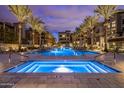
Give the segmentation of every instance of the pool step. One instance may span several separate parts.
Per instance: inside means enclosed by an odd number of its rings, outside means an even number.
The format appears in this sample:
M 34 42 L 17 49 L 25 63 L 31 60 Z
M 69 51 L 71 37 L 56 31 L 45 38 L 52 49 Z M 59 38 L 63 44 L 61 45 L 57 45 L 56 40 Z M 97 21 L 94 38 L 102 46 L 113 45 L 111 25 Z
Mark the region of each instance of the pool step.
M 32 63 L 27 66 L 17 71 L 18 73 L 22 72 L 26 72 L 28 68 L 29 69 L 35 64 Z
M 104 67 L 100 67 L 96 65 L 93 63 L 91 63 L 91 66 L 97 71 L 99 72 L 97 73 L 106 73 L 108 72 L 104 69 L 102 68 Z
M 24 71 L 29 73 L 32 72 L 40 66 L 37 65 L 32 66 L 30 69 L 29 69 L 26 71 Z

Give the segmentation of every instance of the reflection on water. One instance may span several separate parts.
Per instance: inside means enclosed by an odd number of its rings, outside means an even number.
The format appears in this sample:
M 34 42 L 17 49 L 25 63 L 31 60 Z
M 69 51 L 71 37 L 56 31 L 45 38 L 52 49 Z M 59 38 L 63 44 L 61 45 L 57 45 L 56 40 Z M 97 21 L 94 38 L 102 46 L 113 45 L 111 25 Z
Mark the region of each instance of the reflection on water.
M 68 73 L 73 72 L 72 70 L 68 68 L 63 65 L 60 65 L 59 67 L 54 70 L 53 71 L 53 72 L 58 73 L 67 73 L 70 72 Z
M 31 53 L 36 54 L 40 54 L 44 56 L 80 56 L 88 54 L 88 55 L 91 54 L 98 54 L 98 53 L 90 51 L 77 50 L 70 48 L 66 48 L 62 47 L 60 48 L 56 48 L 44 51 L 36 51 Z

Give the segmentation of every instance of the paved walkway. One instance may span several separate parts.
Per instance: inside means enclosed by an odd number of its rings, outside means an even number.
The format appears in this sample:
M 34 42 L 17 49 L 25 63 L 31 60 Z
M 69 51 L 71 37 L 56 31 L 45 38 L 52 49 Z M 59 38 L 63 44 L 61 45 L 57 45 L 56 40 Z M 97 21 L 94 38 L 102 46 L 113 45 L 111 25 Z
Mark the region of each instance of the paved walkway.
M 27 73 L 29 74 L 7 73 L 1 72 L 0 75 L 0 87 L 36 87 L 44 87 L 51 88 L 51 87 L 55 88 L 59 87 L 64 88 L 64 87 L 68 88 L 85 88 L 83 87 L 90 88 L 108 88 L 110 87 L 115 88 L 119 88 L 124 87 L 124 73 L 110 74 L 111 73 L 105 74 L 87 74 L 89 73 L 85 74 L 69 73 L 71 74 L 65 73 L 66 74 L 59 73 L 54 74 L 56 73 L 49 74 L 45 73 Z M 96 59 L 99 60 L 108 65 L 116 68 L 122 71 L 124 71 L 124 54 L 120 54 L 116 55 L 117 59 L 117 63 L 115 64 L 113 61 L 113 57 L 112 53 L 108 53 L 107 55 L 104 55 L 99 58 Z M 10 67 L 15 66 L 15 65 L 23 62 L 24 58 L 19 56 L 20 55 L 14 54 L 13 53 L 13 58 L 11 63 L 8 62 L 8 56 L 7 54 L 3 54 L 1 55 L 0 56 L 0 70 L 3 71 L 3 69 Z M 26 60 L 31 59 L 29 60 L 36 59 L 38 60 L 43 59 L 48 59 L 49 61 L 48 57 L 43 57 L 39 55 L 29 55 L 30 57 Z M 82 57 L 77 57 L 67 58 L 70 59 L 82 59 L 82 58 L 86 60 L 89 58 L 93 59 L 93 56 L 86 56 Z M 52 57 L 52 59 L 66 59 L 66 57 L 60 58 L 54 58 Z M 20 59 L 21 61 L 21 62 L 19 61 Z M 51 57 L 49 57 L 50 58 L 51 60 Z
M 3 73 L 3 75 L 1 72 L 0 77 L 0 87 L 15 87 L 13 88 L 17 87 L 20 88 L 24 87 L 28 88 L 26 87 L 40 87 L 57 88 L 57 87 L 64 88 L 79 88 L 77 87 L 82 88 L 120 88 L 124 87 L 124 74 L 77 74 L 71 73 L 73 74 L 66 74 L 68 73 L 64 74 L 7 74 Z

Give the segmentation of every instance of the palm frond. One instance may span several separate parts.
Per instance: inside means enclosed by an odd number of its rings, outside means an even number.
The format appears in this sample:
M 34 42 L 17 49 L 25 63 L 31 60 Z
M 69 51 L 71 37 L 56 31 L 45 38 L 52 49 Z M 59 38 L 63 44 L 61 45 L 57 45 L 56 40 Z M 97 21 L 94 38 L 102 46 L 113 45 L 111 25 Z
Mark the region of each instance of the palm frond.
M 24 5 L 9 5 L 8 8 L 12 14 L 16 16 L 16 17 L 19 22 L 24 22 L 31 14 L 32 16 L 32 11 L 30 10 L 28 6 Z
M 110 17 L 111 16 L 116 13 L 116 10 L 117 6 L 115 5 L 98 5 L 94 12 L 102 16 L 104 19 L 108 20 Z

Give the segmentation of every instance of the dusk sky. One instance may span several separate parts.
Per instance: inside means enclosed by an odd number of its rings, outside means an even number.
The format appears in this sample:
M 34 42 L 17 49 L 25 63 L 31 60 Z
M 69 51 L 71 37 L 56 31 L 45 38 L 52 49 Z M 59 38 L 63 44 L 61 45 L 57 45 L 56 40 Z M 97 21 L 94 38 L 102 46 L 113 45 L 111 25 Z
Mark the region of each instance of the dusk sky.
M 77 27 L 82 23 L 84 18 L 86 17 L 84 16 L 94 15 L 94 13 L 93 12 L 96 7 L 97 6 L 89 5 L 71 5 L 73 6 L 69 5 L 47 5 L 49 6 L 45 5 L 33 5 L 29 6 L 33 13 L 36 17 L 40 17 L 45 23 L 45 24 L 47 27 L 49 32 L 51 32 L 57 39 L 57 33 L 62 31 L 69 30 L 74 31 L 75 29 L 75 27 Z M 17 22 L 16 17 L 10 13 L 7 7 L 8 6 L 4 6 L 0 5 L 0 21 L 11 22 Z M 124 6 L 118 6 L 119 9 L 124 9 Z

